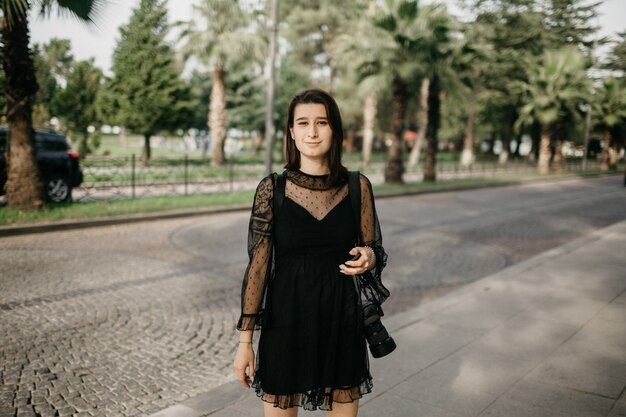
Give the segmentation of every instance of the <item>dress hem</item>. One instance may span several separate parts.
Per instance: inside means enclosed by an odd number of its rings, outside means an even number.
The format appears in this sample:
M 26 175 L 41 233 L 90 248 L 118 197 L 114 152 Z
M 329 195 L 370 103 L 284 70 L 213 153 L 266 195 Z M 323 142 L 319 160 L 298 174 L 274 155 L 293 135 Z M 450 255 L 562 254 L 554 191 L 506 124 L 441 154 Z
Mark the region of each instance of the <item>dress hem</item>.
M 300 407 L 308 411 L 322 410 L 331 411 L 333 403 L 350 403 L 360 399 L 366 394 L 371 393 L 373 386 L 372 378 L 371 376 L 364 379 L 358 384 L 354 386 L 337 388 L 317 388 L 309 390 L 303 393 L 286 394 L 276 395 L 267 393 L 260 387 L 260 381 L 254 381 L 252 386 L 255 390 L 257 396 L 264 402 L 270 404 L 277 408 L 286 409 Z

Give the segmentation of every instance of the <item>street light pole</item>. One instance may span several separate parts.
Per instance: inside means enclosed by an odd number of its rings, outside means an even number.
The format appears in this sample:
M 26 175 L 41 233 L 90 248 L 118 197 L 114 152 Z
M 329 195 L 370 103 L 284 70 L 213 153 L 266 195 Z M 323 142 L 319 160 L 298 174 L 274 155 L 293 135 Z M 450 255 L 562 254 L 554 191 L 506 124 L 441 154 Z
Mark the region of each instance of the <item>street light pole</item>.
M 586 113 L 584 131 L 584 149 L 582 169 L 585 171 L 587 170 L 588 153 L 589 141 L 589 134 L 591 119 L 591 105 L 587 103 L 586 108 Z
M 266 147 L 265 170 L 267 175 L 272 174 L 272 166 L 275 131 L 273 116 L 274 116 L 275 86 L 275 65 L 277 44 L 278 24 L 278 14 L 279 0 L 272 0 L 271 13 L 271 31 L 269 57 L 269 75 L 267 95 L 266 110 L 265 137 Z

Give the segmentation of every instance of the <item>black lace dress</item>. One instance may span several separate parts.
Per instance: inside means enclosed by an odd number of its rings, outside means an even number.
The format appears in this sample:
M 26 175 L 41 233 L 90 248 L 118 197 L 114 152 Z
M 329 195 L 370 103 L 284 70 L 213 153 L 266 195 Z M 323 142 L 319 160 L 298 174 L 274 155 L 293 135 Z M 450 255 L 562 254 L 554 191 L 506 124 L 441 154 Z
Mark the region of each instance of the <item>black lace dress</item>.
M 274 176 L 268 176 L 261 181 L 256 192 L 250 223 L 248 249 L 250 261 L 244 277 L 242 292 L 242 313 L 237 326 L 239 330 L 262 329 L 259 341 L 253 386 L 258 396 L 280 408 L 299 406 L 309 410 L 332 409 L 333 402 L 349 403 L 372 390 L 372 384 L 365 341 L 357 313 L 357 299 L 352 277 L 339 273 L 339 265 L 351 258 L 350 251 L 359 237 L 362 244 L 373 248 L 377 258 L 377 265 L 370 276 L 384 300 L 388 294 L 379 279 L 386 262 L 370 182 L 361 174 L 361 221 L 357 226 L 348 193 L 347 177 L 329 185 L 326 176 L 313 176 L 297 171 L 286 171 L 285 199 L 276 218 L 273 212 Z

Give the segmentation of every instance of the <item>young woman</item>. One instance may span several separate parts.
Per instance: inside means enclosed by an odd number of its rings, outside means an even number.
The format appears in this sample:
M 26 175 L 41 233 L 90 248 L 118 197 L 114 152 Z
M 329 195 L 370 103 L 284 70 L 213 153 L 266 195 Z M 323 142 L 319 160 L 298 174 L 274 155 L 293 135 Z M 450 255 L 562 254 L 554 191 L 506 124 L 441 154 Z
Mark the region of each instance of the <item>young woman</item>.
M 261 181 L 256 191 L 250 223 L 248 245 L 249 261 L 242 287 L 242 311 L 237 327 L 241 332 L 234 363 L 236 377 L 246 388 L 253 387 L 264 403 L 265 416 L 296 416 L 299 406 L 307 410 L 326 409 L 328 416 L 357 416 L 358 400 L 372 389 L 366 346 L 358 313 L 358 301 L 352 275 L 370 272 L 382 299 L 390 295 L 379 280 L 386 260 L 370 182 L 364 175 L 360 176 L 361 205 L 360 224 L 356 223 L 348 192 L 348 172 L 341 162 L 343 131 L 339 110 L 333 98 L 322 90 L 309 89 L 295 96 L 289 106 L 284 137 L 287 156 L 283 199 L 280 207 L 274 208 L 274 193 L 278 177 L 272 174 Z M 254 329 L 261 329 L 256 364 L 252 342 Z M 356 247 L 355 242 L 364 242 Z

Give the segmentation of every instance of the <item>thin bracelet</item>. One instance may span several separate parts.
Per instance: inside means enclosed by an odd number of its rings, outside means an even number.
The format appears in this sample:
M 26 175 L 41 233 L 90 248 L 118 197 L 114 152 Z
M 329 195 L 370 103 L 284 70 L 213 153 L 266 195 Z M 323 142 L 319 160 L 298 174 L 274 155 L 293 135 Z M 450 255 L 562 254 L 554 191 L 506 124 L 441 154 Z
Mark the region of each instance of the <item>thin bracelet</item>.
M 239 344 L 251 344 L 254 342 L 250 341 L 239 341 Z
M 375 258 L 376 257 L 375 254 L 374 250 L 369 246 L 364 246 L 364 248 L 371 256 L 371 258 L 372 262 Z

